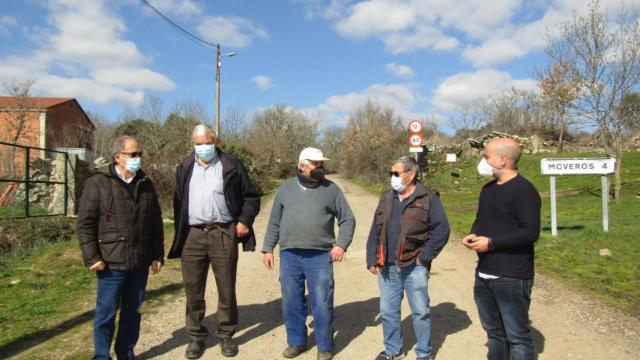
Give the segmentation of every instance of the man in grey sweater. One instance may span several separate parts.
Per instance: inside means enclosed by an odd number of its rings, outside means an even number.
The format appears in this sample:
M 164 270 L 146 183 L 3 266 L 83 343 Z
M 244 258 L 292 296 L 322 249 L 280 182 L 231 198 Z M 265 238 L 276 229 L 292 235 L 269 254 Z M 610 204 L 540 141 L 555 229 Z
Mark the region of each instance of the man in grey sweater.
M 274 201 L 262 251 L 264 265 L 269 269 L 273 269 L 275 262 L 273 252 L 275 245 L 280 244 L 280 277 L 282 296 L 283 314 L 287 335 L 287 346 L 282 355 L 287 358 L 294 358 L 306 351 L 307 333 L 306 321 L 307 307 L 305 292 L 305 280 L 306 280 L 314 323 L 314 331 L 318 349 L 317 360 L 329 360 L 333 358 L 333 305 L 334 291 L 333 262 L 340 261 L 351 242 L 355 227 L 355 218 L 340 188 L 330 181 L 324 178 L 324 161 L 328 160 L 318 148 L 306 148 L 300 153 L 297 176 L 284 183 L 278 190 Z M 336 241 L 334 230 L 334 219 L 338 220 L 339 234 Z

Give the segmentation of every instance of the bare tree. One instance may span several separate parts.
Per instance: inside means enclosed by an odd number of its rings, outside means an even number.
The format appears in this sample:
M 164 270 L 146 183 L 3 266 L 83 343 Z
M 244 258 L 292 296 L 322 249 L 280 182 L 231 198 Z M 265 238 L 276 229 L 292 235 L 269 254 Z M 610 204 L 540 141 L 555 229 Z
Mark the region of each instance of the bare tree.
M 571 74 L 566 67 L 561 64 L 551 64 L 547 69 L 538 73 L 538 85 L 542 91 L 542 99 L 545 110 L 545 114 L 552 124 L 553 127 L 559 131 L 559 136 L 556 150 L 559 154 L 563 151 L 564 139 L 567 128 L 574 123 L 571 118 L 566 114 L 570 105 L 576 98 L 579 90 L 579 82 L 575 79 L 571 78 Z
M 10 84 L 5 84 L 5 89 L 9 96 L 13 98 L 13 104 L 7 110 L 4 123 L 4 128 L 0 139 L 7 142 L 14 144 L 22 143 L 33 146 L 34 139 L 37 135 L 33 127 L 29 125 L 32 111 L 36 107 L 30 93 L 31 88 L 36 80 L 27 80 L 23 82 L 14 81 Z M 16 176 L 16 155 L 18 148 L 12 146 L 10 154 L 10 161 L 5 161 L 9 166 L 9 171 L 11 176 Z M 29 159 L 24 160 L 29 162 Z
M 584 16 L 574 16 L 560 25 L 558 34 L 548 39 L 547 54 L 552 64 L 557 64 L 567 69 L 571 78 L 578 81 L 580 90 L 575 100 L 570 103 L 573 116 L 596 127 L 602 145 L 606 151 L 616 156 L 615 183 L 615 199 L 619 203 L 621 194 L 621 170 L 624 151 L 623 140 L 625 127 L 624 120 L 616 111 L 625 97 L 629 95 L 640 82 L 640 25 L 637 7 L 630 9 L 624 7 L 613 21 L 609 22 L 607 15 L 601 10 L 598 0 L 589 4 L 589 13 Z
M 103 157 L 109 160 L 112 150 L 112 143 L 115 138 L 115 134 L 116 124 L 109 122 L 102 114 L 94 112 L 86 112 L 89 118 L 96 127 L 94 134 L 94 150 L 96 157 Z
M 237 107 L 231 107 L 227 109 L 224 119 L 221 123 L 221 139 L 224 143 L 229 144 L 237 144 L 241 142 L 243 136 L 242 132 L 246 127 L 246 117 L 244 113 Z

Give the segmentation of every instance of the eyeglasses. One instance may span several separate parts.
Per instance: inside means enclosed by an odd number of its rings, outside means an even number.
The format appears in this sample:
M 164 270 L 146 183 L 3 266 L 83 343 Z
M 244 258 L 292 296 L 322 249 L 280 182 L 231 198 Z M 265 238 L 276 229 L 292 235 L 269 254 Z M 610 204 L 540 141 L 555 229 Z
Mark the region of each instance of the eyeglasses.
M 131 158 L 135 158 L 142 157 L 143 153 L 142 151 L 138 152 L 129 152 L 131 153 L 123 152 L 119 154 L 121 154 L 126 155 Z
M 393 176 L 398 177 L 403 174 L 407 172 L 408 171 L 397 172 L 399 171 L 389 171 L 389 176 Z

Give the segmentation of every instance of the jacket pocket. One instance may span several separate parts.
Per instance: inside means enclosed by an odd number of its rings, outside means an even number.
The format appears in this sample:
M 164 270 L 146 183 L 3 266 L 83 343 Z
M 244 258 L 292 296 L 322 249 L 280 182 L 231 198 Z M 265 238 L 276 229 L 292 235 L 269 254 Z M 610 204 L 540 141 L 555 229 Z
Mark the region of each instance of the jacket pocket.
M 107 265 L 112 264 L 125 264 L 127 257 L 127 236 L 123 234 L 113 233 L 101 235 L 98 241 L 99 243 L 101 255 L 104 261 Z

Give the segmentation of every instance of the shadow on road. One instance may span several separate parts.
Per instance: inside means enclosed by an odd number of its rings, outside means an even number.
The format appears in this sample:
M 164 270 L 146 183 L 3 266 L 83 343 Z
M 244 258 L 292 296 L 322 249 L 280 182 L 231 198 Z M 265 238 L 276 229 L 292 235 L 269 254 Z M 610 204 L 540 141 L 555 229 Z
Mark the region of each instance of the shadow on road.
M 242 305 L 238 307 L 239 317 L 239 323 L 236 331 L 239 332 L 244 329 L 249 328 L 251 329 L 234 338 L 237 345 L 241 345 L 249 342 L 267 333 L 282 324 L 281 313 L 281 299 L 279 298 L 272 301 L 261 304 Z M 162 355 L 179 347 L 185 347 L 191 341 L 183 326 L 173 332 L 171 337 L 162 343 L 151 348 L 144 352 L 137 355 L 138 359 L 147 359 Z M 207 348 L 213 347 L 217 344 L 218 340 L 214 334 L 216 327 L 216 318 L 215 313 L 206 317 L 203 321 L 203 325 L 207 327 L 210 333 L 205 342 Z
M 470 326 L 472 322 L 466 311 L 457 308 L 455 304 L 450 302 L 444 302 L 430 308 L 431 309 L 432 349 L 432 354 L 435 356 L 443 344 L 447 336 L 454 334 L 465 329 Z M 403 346 L 406 352 L 416 344 L 416 339 L 410 315 L 405 317 L 402 323 L 404 342 Z
M 89 310 L 50 328 L 23 335 L 16 339 L 0 347 L 0 353 L 2 358 L 6 357 L 10 357 L 20 353 L 40 344 L 56 336 L 64 333 L 84 323 L 93 320 L 95 310 Z M 157 289 L 147 291 L 145 298 L 150 299 L 168 293 L 175 292 L 183 288 L 182 283 L 171 284 Z

